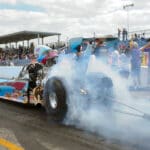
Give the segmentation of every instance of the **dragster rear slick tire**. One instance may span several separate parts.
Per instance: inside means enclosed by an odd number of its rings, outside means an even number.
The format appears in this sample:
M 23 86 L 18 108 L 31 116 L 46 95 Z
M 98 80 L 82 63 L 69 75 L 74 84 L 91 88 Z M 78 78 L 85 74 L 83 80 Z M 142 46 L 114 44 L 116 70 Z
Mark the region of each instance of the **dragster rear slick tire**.
M 52 77 L 54 78 L 50 78 L 46 83 L 44 89 L 43 97 L 45 102 L 45 107 L 48 117 L 52 118 L 52 120 L 59 122 L 63 121 L 63 120 L 65 117 L 67 110 L 67 106 L 66 102 L 67 96 L 66 90 L 64 86 L 62 81 L 58 78 L 56 77 Z

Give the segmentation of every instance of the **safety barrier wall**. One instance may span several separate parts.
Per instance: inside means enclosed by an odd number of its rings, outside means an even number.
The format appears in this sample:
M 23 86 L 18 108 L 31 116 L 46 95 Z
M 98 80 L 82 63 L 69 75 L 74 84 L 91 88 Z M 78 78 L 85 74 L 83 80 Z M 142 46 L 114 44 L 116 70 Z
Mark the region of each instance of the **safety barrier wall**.
M 29 59 L 15 59 L 13 60 L 9 60 L 0 62 L 0 66 L 13 66 L 11 65 L 18 66 L 23 66 L 30 63 L 32 61 Z
M 18 77 L 18 76 L 20 72 L 23 67 L 24 66 L 0 66 L 0 78 L 14 78 Z

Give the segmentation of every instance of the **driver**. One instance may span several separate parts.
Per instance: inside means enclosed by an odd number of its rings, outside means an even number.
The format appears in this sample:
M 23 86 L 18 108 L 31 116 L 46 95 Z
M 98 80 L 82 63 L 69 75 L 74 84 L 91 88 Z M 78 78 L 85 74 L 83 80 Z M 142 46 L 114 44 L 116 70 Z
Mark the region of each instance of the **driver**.
M 53 50 L 52 52 L 51 50 L 41 62 L 43 64 L 48 67 L 51 67 L 57 63 L 58 54 L 57 50 Z
M 28 65 L 27 70 L 29 74 L 29 80 L 30 78 L 29 85 L 29 89 L 32 89 L 36 87 L 36 82 L 38 75 L 38 71 L 42 69 L 43 67 L 43 65 L 39 63 L 35 60 L 32 60 L 31 64 Z

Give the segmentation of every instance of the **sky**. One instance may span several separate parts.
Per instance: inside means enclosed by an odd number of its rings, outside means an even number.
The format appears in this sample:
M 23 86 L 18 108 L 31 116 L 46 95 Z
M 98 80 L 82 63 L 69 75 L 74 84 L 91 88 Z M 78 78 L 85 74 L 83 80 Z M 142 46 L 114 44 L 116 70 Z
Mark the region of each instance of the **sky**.
M 118 28 L 127 28 L 129 23 L 129 31 L 145 29 L 150 29 L 150 9 L 149 11 L 150 4 L 150 0 L 56 0 L 0 0 L 0 31 L 1 35 L 16 32 L 25 30 L 38 31 L 54 32 L 58 32 L 62 34 L 61 39 L 65 40 L 72 37 L 81 37 L 79 36 L 88 37 L 93 37 L 95 31 L 96 36 L 115 34 Z M 128 12 L 127 9 L 123 9 L 123 6 L 132 3 L 135 5 L 132 7 L 128 7 Z M 129 21 L 126 19 L 129 18 Z

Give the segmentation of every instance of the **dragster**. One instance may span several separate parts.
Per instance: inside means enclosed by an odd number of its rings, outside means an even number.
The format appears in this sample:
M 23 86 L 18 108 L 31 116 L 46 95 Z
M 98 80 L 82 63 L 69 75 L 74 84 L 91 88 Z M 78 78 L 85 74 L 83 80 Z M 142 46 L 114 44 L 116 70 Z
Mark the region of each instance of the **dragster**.
M 90 45 L 88 45 L 85 51 L 81 57 L 73 56 L 69 54 L 64 54 L 63 60 L 62 57 L 58 63 L 55 58 L 59 59 L 60 56 L 55 55 L 49 59 L 47 64 L 43 65 L 42 63 L 36 62 L 23 66 L 18 76 L 12 79 L 5 79 L 0 82 L 0 99 L 8 100 L 25 104 L 32 104 L 36 106 L 40 105 L 44 107 L 46 111 L 48 116 L 51 116 L 54 120 L 61 121 L 65 118 L 69 108 L 69 101 L 73 100 L 71 96 L 75 94 L 80 96 L 81 101 L 86 99 L 91 106 L 93 102 L 98 101 L 98 105 L 106 107 L 109 111 L 113 105 L 113 103 L 117 102 L 113 96 L 113 83 L 110 77 L 109 77 L 102 72 L 97 71 L 93 72 L 88 72 L 87 74 L 87 69 L 91 62 L 91 57 L 93 57 L 92 53 L 92 49 Z M 148 114 L 143 114 L 141 117 L 148 119 L 150 118 Z M 70 66 L 69 70 L 64 70 L 62 73 L 61 68 L 68 68 L 68 66 Z M 69 58 L 67 62 L 70 62 L 67 64 L 62 62 L 68 58 Z M 93 94 L 90 90 L 91 88 L 96 90 Z M 72 70 L 69 76 L 66 74 Z M 54 70 L 57 68 L 57 71 Z

